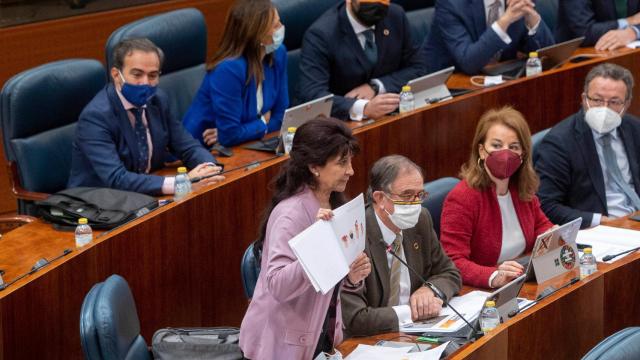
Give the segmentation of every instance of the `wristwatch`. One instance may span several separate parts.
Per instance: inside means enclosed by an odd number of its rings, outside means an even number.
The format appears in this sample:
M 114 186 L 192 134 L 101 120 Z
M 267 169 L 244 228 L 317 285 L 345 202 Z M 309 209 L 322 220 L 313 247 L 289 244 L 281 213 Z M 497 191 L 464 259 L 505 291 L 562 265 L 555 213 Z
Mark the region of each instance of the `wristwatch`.
M 377 95 L 378 95 L 380 88 L 378 84 L 374 81 L 370 81 L 369 84 L 373 90 L 376 96 Z

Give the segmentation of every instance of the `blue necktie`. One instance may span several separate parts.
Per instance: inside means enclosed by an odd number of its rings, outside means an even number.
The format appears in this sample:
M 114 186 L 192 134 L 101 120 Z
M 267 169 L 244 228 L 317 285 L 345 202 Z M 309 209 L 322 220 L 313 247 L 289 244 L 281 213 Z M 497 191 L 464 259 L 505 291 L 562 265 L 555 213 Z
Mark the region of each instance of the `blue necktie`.
M 134 131 L 138 149 L 138 161 L 139 165 L 138 169 L 138 173 L 146 173 L 148 165 L 149 155 L 149 149 L 147 135 L 147 130 L 142 120 L 143 108 L 132 108 L 131 111 L 135 116 L 135 120 Z
M 377 48 L 375 41 L 375 38 L 373 30 L 367 30 L 363 32 L 365 38 L 364 53 L 371 64 L 374 65 L 376 64 L 378 59 Z
M 605 134 L 602 138 L 604 160 L 610 176 L 614 183 L 618 186 L 631 202 L 632 206 L 637 210 L 640 209 L 640 199 L 637 194 L 624 179 L 621 171 L 616 160 L 616 156 L 611 144 L 611 134 Z

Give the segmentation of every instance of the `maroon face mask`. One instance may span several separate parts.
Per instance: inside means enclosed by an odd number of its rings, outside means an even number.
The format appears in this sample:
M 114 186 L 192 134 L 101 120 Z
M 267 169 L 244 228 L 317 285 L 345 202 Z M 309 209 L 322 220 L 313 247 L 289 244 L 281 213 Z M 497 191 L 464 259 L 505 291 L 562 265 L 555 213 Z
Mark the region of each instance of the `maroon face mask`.
M 485 165 L 493 176 L 498 179 L 507 179 L 515 173 L 522 163 L 522 160 L 520 156 L 514 152 L 508 149 L 504 149 L 491 152 L 485 160 Z

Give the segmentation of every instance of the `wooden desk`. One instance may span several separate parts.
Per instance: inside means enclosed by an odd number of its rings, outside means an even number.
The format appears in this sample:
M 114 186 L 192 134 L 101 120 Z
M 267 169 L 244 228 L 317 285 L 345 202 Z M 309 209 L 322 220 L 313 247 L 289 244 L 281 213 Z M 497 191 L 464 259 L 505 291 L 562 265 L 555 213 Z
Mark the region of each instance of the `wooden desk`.
M 466 345 L 451 356 L 450 359 L 579 359 L 604 338 L 623 328 L 640 324 L 640 312 L 636 306 L 640 285 L 640 254 L 636 253 L 619 260 L 611 264 L 599 263 L 597 273 L 573 285 L 561 290 L 508 321 L 474 343 Z M 533 300 L 543 290 L 551 285 L 558 288 L 580 273 L 576 268 L 573 272 L 539 285 L 532 283 L 526 283 L 520 295 Z M 339 348 L 343 354 L 349 354 L 359 343 L 371 345 L 382 339 L 398 338 L 402 333 L 388 333 L 375 336 L 347 339 Z M 608 225 L 640 230 L 640 223 L 626 219 L 611 221 Z M 465 286 L 465 291 L 473 290 Z
M 37 358 L 45 354 L 49 358 L 80 358 L 79 313 L 85 295 L 93 285 L 116 273 L 127 278 L 135 297 L 143 335 L 148 342 L 156 329 L 168 326 L 196 326 L 239 325 L 246 308 L 239 271 L 241 257 L 249 243 L 255 238 L 263 210 L 272 195 L 268 185 L 276 175 L 284 157 L 270 159 L 270 155 L 236 148 L 234 158 L 224 160 L 228 169 L 250 161 L 263 161 L 256 167 L 243 167 L 229 173 L 225 182 L 198 191 L 183 201 L 169 205 L 95 240 L 93 244 L 74 252 L 0 292 L 0 357 L 10 359 Z M 549 127 L 578 109 L 584 77 L 595 61 L 573 65 L 537 76 L 478 91 L 401 116 L 385 118 L 372 124 L 351 122 L 362 147 L 361 155 L 354 159 L 355 174 L 350 181 L 347 192 L 354 195 L 367 189 L 367 171 L 376 159 L 396 152 L 410 157 L 425 169 L 428 180 L 457 174 L 460 166 L 467 158 L 476 122 L 485 110 L 507 104 L 514 104 L 529 121 L 533 132 Z M 74 245 L 72 234 L 53 231 L 50 226 L 37 222 L 8 233 L 0 241 L 0 267 L 6 271 L 5 280 L 10 280 L 27 271 L 41 257 L 52 258 Z M 640 64 L 637 51 L 627 50 L 609 60 L 631 69 L 640 79 Z M 508 344 L 513 334 L 529 332 L 525 325 L 494 334 Z M 473 345 L 473 353 L 479 354 L 500 346 L 485 339 Z M 625 279 L 634 279 L 634 272 L 625 267 L 614 272 Z M 615 293 L 615 287 L 603 286 L 589 290 Z M 536 333 L 541 342 L 549 340 L 541 335 L 550 330 L 541 328 Z M 632 102 L 632 110 L 640 110 L 638 97 Z M 565 297 L 568 302 L 582 297 L 576 294 Z M 464 77 L 450 80 L 465 82 Z M 553 337 L 567 336 L 568 331 Z

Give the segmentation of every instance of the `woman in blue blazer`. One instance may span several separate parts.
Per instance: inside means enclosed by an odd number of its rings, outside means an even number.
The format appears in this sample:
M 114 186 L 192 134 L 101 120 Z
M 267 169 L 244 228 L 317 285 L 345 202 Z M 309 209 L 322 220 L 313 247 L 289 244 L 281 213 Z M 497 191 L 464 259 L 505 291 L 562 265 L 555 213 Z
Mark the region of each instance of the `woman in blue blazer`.
M 190 108 L 183 119 L 184 125 L 192 135 L 206 145 L 212 145 L 218 140 L 222 146 L 232 146 L 251 140 L 260 139 L 267 133 L 280 129 L 284 112 L 288 105 L 287 70 L 287 51 L 283 44 L 285 28 L 281 23 L 277 10 L 269 0 L 237 0 L 227 18 L 224 34 L 217 52 L 208 65 L 208 72 Z

